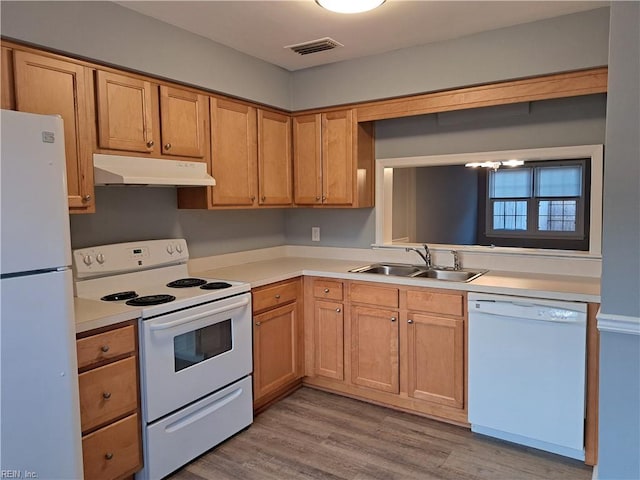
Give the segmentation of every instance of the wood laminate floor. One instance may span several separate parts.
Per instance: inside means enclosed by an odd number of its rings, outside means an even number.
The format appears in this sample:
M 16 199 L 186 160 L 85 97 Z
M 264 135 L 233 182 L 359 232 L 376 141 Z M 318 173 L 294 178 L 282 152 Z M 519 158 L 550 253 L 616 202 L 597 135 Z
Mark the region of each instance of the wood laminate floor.
M 381 480 L 404 479 L 577 480 L 591 480 L 592 470 L 581 462 L 473 434 L 469 430 L 308 388 L 302 388 L 256 417 L 253 425 L 170 476 L 170 480 L 254 480 L 317 479 Z

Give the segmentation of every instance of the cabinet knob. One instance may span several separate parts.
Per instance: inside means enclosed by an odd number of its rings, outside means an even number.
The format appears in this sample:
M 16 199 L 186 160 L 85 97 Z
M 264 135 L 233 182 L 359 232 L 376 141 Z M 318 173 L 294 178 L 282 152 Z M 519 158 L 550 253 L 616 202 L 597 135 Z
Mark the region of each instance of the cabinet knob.
M 250 199 L 252 202 L 255 201 L 256 197 L 255 196 L 251 196 Z
M 280 294 L 276 294 L 275 297 L 276 299 L 280 299 L 281 297 L 281 295 Z
M 322 201 L 325 201 L 327 197 L 323 195 L 322 197 Z
M 90 201 L 92 197 L 90 196 L 92 195 L 87 194 L 82 197 L 82 201 L 85 202 L 86 202 Z
M 261 199 L 263 202 L 266 201 L 266 196 L 262 196 Z
M 391 322 L 395 322 L 397 319 L 396 317 L 391 317 Z
M 154 145 L 155 144 L 153 140 L 149 140 L 146 144 L 148 148 L 152 148 Z
M 411 319 L 408 319 L 407 323 L 412 324 L 415 322 Z
M 105 454 L 105 458 L 106 460 L 110 460 L 113 459 L 113 453 L 109 452 Z
M 110 349 L 109 345 L 104 345 L 101 347 L 101 351 L 105 353 L 107 353 Z
M 168 143 L 164 145 L 164 149 L 166 150 L 170 150 L 172 146 L 170 143 Z
M 104 399 L 110 399 L 111 397 L 111 393 L 109 392 L 104 392 L 103 395 L 102 395 Z
M 329 288 L 325 288 L 324 291 L 324 293 L 329 293 L 330 292 Z
M 255 325 L 259 327 L 261 324 L 261 322 L 255 322 Z
M 320 196 L 316 196 L 315 200 L 316 198 L 316 201 L 320 201 Z
M 339 308 L 336 308 L 336 312 L 339 313 L 341 312 L 341 308 L 337 307 Z

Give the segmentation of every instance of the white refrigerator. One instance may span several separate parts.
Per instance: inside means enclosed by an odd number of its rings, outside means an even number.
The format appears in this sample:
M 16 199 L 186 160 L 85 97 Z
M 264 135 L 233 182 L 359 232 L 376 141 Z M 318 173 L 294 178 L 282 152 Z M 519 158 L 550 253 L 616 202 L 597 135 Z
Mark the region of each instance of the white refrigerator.
M 1 209 L 0 254 L 0 469 L 4 477 L 52 479 L 81 479 L 83 475 L 73 296 L 69 223 L 67 200 L 63 120 L 57 117 L 2 110 L 0 120 L 0 202 Z

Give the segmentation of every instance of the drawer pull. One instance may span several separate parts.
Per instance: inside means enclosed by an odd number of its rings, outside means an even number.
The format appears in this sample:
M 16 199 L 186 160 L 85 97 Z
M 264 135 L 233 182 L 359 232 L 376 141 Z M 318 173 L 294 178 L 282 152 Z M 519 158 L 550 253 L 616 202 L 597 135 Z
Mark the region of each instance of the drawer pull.
M 325 288 L 324 291 L 324 293 L 329 293 L 330 292 L 329 288 Z
M 410 318 L 407 322 L 407 323 L 412 324 L 415 322 L 411 319 Z
M 101 351 L 105 353 L 107 353 L 110 349 L 109 345 L 104 345 L 101 347 Z
M 106 460 L 110 460 L 113 459 L 113 453 L 109 452 L 105 454 L 105 458 Z
M 102 395 L 104 399 L 110 399 L 111 397 L 111 393 L 109 392 L 104 392 L 103 395 Z
M 397 320 L 396 317 L 391 317 L 391 322 L 395 322 Z
M 260 325 L 261 327 L 261 322 L 255 322 L 255 325 L 259 327 Z
M 280 294 L 276 294 L 275 297 L 276 299 L 280 299 L 281 297 L 281 295 Z
M 336 308 L 336 312 L 339 313 L 341 312 L 341 308 Z

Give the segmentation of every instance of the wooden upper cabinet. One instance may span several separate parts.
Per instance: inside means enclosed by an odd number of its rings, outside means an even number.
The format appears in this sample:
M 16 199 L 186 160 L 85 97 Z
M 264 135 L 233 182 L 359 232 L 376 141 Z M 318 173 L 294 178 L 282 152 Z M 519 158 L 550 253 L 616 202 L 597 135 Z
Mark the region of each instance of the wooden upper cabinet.
M 353 122 L 351 110 L 326 113 L 322 114 L 322 167 L 323 203 L 331 205 L 348 205 L 352 203 L 354 190 L 353 179 L 354 174 L 353 153 Z
M 355 110 L 349 109 L 294 117 L 294 203 L 301 205 L 317 205 L 353 207 L 373 207 L 374 144 L 372 124 L 358 124 Z
M 1 70 L 0 89 L 1 95 L 0 108 L 12 110 L 15 109 L 14 77 L 13 68 L 13 53 L 11 49 L 2 46 L 1 51 Z
M 301 205 L 322 204 L 322 167 L 321 144 L 321 114 L 293 117 L 294 164 L 294 203 Z
M 288 205 L 292 203 L 292 170 L 291 147 L 291 118 L 287 115 L 266 111 L 258 109 L 258 173 L 259 205 Z
M 71 213 L 86 213 L 94 210 L 92 150 L 91 141 L 91 128 L 92 122 L 89 115 L 89 94 L 91 87 L 91 71 L 86 67 L 73 63 L 22 51 L 14 50 L 15 109 L 19 111 L 41 114 L 60 115 L 64 122 L 64 132 L 66 159 L 68 200 Z
M 150 82 L 127 76 L 98 70 L 96 76 L 98 143 L 99 148 L 147 153 L 153 151 L 155 142 L 153 127 L 152 86 Z
M 210 102 L 212 157 L 211 162 L 212 175 L 216 181 L 216 186 L 212 187 L 212 206 L 252 206 L 256 204 L 257 178 L 257 132 L 256 109 L 241 103 L 219 99 L 211 97 Z
M 206 137 L 205 132 L 208 125 L 208 112 L 207 97 L 187 90 L 164 86 L 160 86 L 161 135 L 163 154 L 200 158 L 205 157 L 206 147 Z

